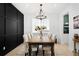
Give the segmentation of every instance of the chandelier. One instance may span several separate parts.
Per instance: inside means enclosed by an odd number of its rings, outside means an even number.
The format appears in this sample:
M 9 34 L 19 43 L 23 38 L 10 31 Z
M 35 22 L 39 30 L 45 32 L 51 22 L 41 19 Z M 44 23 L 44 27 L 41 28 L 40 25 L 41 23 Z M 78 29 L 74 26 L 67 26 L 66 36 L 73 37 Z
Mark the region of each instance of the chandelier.
M 39 13 L 36 17 L 36 19 L 41 19 L 39 20 L 45 19 L 48 17 L 44 15 L 42 8 L 42 4 L 40 4 L 40 9 Z

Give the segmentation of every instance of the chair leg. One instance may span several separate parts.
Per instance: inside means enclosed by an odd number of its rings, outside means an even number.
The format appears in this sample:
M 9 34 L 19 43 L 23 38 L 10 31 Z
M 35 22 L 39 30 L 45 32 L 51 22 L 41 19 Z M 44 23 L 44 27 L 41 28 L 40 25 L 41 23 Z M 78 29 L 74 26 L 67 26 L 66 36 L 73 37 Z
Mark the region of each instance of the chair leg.
M 39 47 L 40 46 L 37 47 L 36 56 L 38 55 Z
M 45 52 L 43 49 L 43 57 Z
M 37 50 L 36 53 L 36 57 L 38 53 L 38 52 Z
M 27 53 L 25 53 L 25 56 L 29 54 Z
M 26 57 L 26 52 L 25 55 Z

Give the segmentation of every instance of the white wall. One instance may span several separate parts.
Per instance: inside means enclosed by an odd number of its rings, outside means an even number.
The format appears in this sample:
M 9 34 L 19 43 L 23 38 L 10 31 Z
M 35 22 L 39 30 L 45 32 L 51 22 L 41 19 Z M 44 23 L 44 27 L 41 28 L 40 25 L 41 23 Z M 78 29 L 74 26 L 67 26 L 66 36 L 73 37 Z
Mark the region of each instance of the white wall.
M 32 15 L 28 14 L 25 14 L 24 17 L 24 34 L 26 34 L 32 32 L 32 29 L 31 31 L 32 27 Z
M 74 29 L 73 26 L 73 17 L 79 15 L 79 4 L 76 4 L 71 6 L 71 10 L 69 11 L 70 13 L 70 19 L 71 19 L 69 23 L 70 23 L 70 30 L 69 39 L 70 41 L 69 40 L 69 45 L 70 49 L 74 50 L 73 49 L 73 40 L 72 39 L 75 33 L 79 34 L 79 29 Z M 79 45 L 77 45 L 77 49 L 79 49 Z
M 61 37 L 59 37 L 61 40 L 61 44 L 67 44 L 68 46 L 69 34 L 64 34 L 63 32 L 63 28 L 64 24 L 63 26 L 64 22 L 63 17 L 65 14 L 69 14 L 69 10 L 71 8 L 68 7 L 62 11 L 59 16 L 59 36 Z M 71 15 L 69 15 L 69 16 L 70 16 Z
M 64 10 L 62 12 L 59 17 L 61 18 L 59 18 L 60 22 L 60 35 L 61 43 L 67 43 L 69 47 L 70 50 L 73 50 L 73 37 L 75 33 L 79 34 L 79 29 L 74 29 L 73 26 L 73 17 L 79 15 L 79 7 L 78 6 L 79 4 L 73 4 Z M 63 15 L 65 14 L 68 13 L 69 15 L 69 34 L 65 34 L 61 33 L 63 32 Z M 78 46 L 77 44 L 77 49 L 79 49 L 79 46 L 78 48 L 79 44 Z
M 49 14 L 50 26 L 50 32 L 51 32 L 55 35 L 56 35 L 58 42 L 60 42 L 59 33 L 59 15 L 57 14 L 51 14 L 50 16 Z

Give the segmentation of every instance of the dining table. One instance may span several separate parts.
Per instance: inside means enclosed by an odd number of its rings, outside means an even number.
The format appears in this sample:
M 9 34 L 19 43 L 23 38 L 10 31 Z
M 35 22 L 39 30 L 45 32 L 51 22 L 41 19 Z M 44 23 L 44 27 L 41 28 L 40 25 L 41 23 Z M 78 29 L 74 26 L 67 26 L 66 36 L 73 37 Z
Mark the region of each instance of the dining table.
M 35 45 L 39 45 L 37 46 L 41 45 L 44 46 L 42 45 L 49 46 L 51 47 L 50 52 L 51 50 L 51 56 L 54 56 L 55 55 L 54 50 L 54 40 L 44 37 L 41 39 L 37 37 L 31 37 L 33 38 L 27 41 L 29 42 L 27 42 L 29 46 L 29 56 L 31 56 L 31 51 L 32 47 L 30 46 Z

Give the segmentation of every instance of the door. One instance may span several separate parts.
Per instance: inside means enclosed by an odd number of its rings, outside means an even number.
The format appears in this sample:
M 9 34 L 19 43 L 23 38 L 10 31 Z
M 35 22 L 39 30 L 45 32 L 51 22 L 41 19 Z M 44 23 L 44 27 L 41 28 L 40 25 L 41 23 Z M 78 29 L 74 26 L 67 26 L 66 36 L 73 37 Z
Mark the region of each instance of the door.
M 9 4 L 6 4 L 6 40 L 5 41 L 6 53 L 8 52 L 17 46 L 17 13 L 16 9 L 13 5 Z
M 4 44 L 4 4 L 0 3 L 0 55 L 3 55 L 4 49 L 3 50 Z
M 18 34 L 23 34 L 23 14 L 20 12 L 18 12 Z
M 0 55 L 4 55 L 3 54 L 4 49 L 3 51 L 4 42 L 4 18 L 2 17 L 0 17 Z
M 18 44 L 22 43 L 23 41 L 23 14 L 22 13 L 18 11 Z

